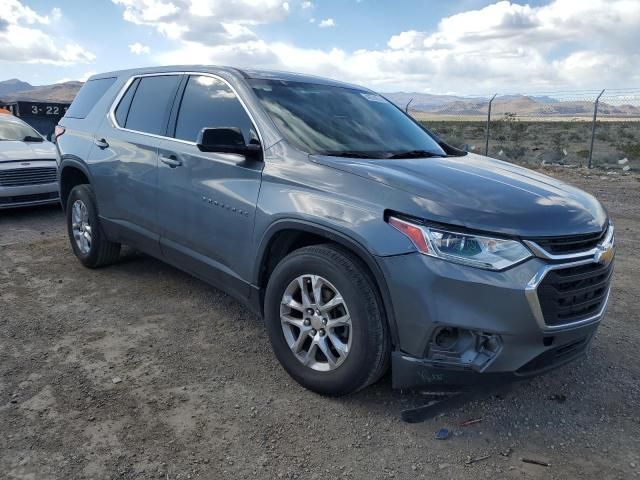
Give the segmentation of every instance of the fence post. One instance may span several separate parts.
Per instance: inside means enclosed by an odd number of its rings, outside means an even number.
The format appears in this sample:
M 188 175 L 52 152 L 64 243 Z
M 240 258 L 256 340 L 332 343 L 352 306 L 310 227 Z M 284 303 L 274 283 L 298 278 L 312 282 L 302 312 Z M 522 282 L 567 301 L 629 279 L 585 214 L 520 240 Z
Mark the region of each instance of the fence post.
M 485 152 L 485 156 L 488 156 L 489 143 L 490 133 L 490 123 L 491 113 L 492 103 L 495 98 L 497 95 L 497 93 L 492 96 L 489 102 L 488 109 L 487 122 L 486 133 Z
M 408 114 L 409 114 L 409 109 L 410 105 L 413 101 L 414 100 L 412 97 L 406 105 L 405 108 L 405 113 Z
M 598 106 L 600 98 L 604 94 L 605 90 L 603 89 L 597 97 L 594 103 L 594 108 L 592 128 L 591 144 L 590 145 L 589 155 L 588 168 L 591 169 L 592 167 L 592 160 L 594 144 L 595 133 L 597 116 Z

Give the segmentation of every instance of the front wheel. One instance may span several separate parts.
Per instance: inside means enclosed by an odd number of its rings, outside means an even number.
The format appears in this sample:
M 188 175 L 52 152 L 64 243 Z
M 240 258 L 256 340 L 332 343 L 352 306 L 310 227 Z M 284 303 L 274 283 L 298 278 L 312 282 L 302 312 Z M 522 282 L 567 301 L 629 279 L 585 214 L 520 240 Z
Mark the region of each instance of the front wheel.
M 277 358 L 288 373 L 301 385 L 319 393 L 334 395 L 343 395 L 355 392 L 378 380 L 387 369 L 390 347 L 389 337 L 378 293 L 362 262 L 348 251 L 332 245 L 321 245 L 302 248 L 291 253 L 277 265 L 269 280 L 265 300 L 265 317 L 268 333 Z
M 94 192 L 90 185 L 82 184 L 74 187 L 69 194 L 66 210 L 67 229 L 72 248 L 76 256 L 85 267 L 96 268 L 114 263 L 119 258 L 120 244 L 109 241 L 103 231 L 99 220 Z

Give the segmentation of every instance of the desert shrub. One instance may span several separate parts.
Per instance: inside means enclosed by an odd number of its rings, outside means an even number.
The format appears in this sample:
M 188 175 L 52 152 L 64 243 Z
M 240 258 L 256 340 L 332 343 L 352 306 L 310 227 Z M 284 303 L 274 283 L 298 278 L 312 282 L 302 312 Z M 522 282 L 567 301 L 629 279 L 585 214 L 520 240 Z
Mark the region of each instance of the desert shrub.
M 582 138 L 576 131 L 572 132 L 568 135 L 568 139 L 571 141 L 581 141 L 582 139 Z
M 583 149 L 576 152 L 576 155 L 581 158 L 586 159 L 589 157 L 589 150 L 585 149 Z
M 457 136 L 451 136 L 447 138 L 447 142 L 451 145 L 458 148 L 463 148 L 466 142 L 463 137 Z
M 634 132 L 629 130 L 626 125 L 625 125 L 620 128 L 620 129 L 619 133 L 620 137 L 630 140 L 634 140 L 635 138 Z
M 518 161 L 522 159 L 525 156 L 526 150 L 524 147 L 517 145 L 513 145 L 504 148 L 504 152 L 506 157 L 511 160 Z
M 622 146 L 621 149 L 628 157 L 632 157 L 634 159 L 639 159 L 640 161 L 640 144 L 633 144 L 629 143 Z

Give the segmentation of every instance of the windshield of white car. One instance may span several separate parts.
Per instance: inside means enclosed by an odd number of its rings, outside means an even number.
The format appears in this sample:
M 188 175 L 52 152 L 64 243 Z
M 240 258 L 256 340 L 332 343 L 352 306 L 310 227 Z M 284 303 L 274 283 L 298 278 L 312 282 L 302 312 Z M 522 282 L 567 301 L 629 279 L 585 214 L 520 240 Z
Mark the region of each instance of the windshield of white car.
M 15 141 L 38 142 L 42 142 L 43 140 L 41 135 L 39 135 L 37 131 L 28 125 L 12 119 L 9 122 L 0 118 L 0 141 Z
M 397 107 L 378 94 L 369 91 L 331 85 L 275 80 L 255 79 L 248 81 L 264 107 L 286 140 L 298 149 L 311 154 L 373 159 L 412 158 L 446 156 L 445 152 L 435 139 Z

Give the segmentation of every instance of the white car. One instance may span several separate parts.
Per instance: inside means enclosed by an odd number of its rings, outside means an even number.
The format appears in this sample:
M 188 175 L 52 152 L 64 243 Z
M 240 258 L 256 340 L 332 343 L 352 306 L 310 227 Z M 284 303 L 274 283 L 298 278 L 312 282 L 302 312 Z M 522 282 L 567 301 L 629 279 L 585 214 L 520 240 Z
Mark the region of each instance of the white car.
M 32 127 L 20 119 L 9 114 L 0 114 L 0 209 L 7 208 L 55 203 L 59 203 L 59 197 L 57 181 L 56 146 L 47 140 Z

